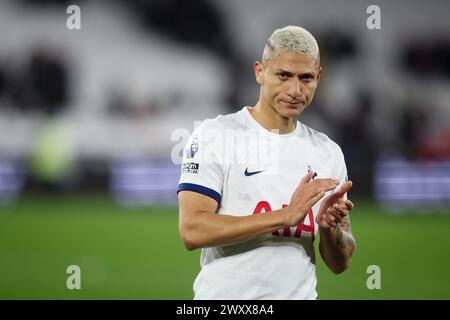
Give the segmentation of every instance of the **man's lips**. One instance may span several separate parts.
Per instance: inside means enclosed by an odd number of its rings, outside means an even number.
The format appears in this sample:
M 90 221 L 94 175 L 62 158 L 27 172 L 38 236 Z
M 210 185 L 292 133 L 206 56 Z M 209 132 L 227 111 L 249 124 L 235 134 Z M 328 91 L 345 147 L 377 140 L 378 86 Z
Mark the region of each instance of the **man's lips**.
M 303 103 L 301 102 L 303 101 L 294 101 L 284 100 L 280 100 L 286 104 L 290 105 L 291 106 L 297 106 Z

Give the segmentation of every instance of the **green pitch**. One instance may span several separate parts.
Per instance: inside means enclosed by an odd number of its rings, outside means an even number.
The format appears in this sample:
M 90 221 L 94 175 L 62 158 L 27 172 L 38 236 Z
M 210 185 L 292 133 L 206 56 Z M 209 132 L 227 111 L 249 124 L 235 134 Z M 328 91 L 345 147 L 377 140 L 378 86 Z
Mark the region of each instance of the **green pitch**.
M 189 252 L 184 249 L 179 238 L 176 208 L 153 208 L 127 209 L 117 205 L 106 196 L 26 196 L 17 205 L 0 207 L 0 299 L 192 299 L 192 284 L 199 269 L 199 251 Z M 372 203 L 355 201 L 357 206 L 352 213 L 353 232 L 357 240 L 357 249 L 351 268 L 344 273 L 337 276 L 328 271 L 318 256 L 318 292 L 321 299 L 450 299 L 450 215 L 406 215 L 394 216 L 386 215 Z M 81 270 L 81 290 L 68 290 L 66 286 L 67 275 L 66 270 L 69 265 L 78 265 Z M 381 269 L 381 290 L 369 290 L 365 284 L 369 276 L 366 272 L 368 265 L 378 265 Z

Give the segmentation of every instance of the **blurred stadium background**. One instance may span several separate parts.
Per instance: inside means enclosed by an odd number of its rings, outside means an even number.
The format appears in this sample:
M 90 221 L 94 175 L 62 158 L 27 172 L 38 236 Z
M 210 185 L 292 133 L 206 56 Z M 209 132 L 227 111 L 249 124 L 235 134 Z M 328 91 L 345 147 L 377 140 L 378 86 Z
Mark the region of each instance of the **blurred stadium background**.
M 318 37 L 325 72 L 313 103 L 301 117 L 303 122 L 326 133 L 342 146 L 355 188 L 351 195 L 357 206 L 352 214 L 353 228 L 358 244 L 352 267 L 342 275 L 334 276 L 318 261 L 319 299 L 450 299 L 450 86 L 450 4 L 446 0 L 407 1 L 243 0 L 138 0 L 122 1 L 6 0 L 0 2 L 0 299 L 36 298 L 73 299 L 192 299 L 192 285 L 199 268 L 199 251 L 187 252 L 179 241 L 176 200 L 179 165 L 171 160 L 181 152 L 183 134 L 192 132 L 196 121 L 237 110 L 256 101 L 258 90 L 253 78 L 252 65 L 260 56 L 265 40 L 275 28 L 290 24 L 303 25 Z M 66 289 L 68 265 L 80 265 L 82 277 L 82 290 Z M 366 26 L 367 8 L 372 3 L 381 7 L 381 30 L 369 30 Z M 81 30 L 66 29 L 67 7 L 76 3 L 81 9 Z M 370 264 L 381 267 L 381 290 L 369 290 L 366 284 Z

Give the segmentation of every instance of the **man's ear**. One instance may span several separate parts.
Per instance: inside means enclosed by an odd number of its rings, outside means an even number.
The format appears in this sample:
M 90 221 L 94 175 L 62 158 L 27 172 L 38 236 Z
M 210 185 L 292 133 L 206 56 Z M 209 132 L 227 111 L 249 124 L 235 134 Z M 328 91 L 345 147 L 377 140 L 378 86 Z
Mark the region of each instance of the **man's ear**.
M 261 85 L 263 82 L 264 65 L 263 65 L 261 61 L 256 61 L 254 64 L 254 68 L 255 78 L 257 82 L 257 83 Z
M 323 72 L 323 68 L 321 67 L 319 67 L 319 70 L 317 76 L 317 84 L 318 84 L 321 78 Z

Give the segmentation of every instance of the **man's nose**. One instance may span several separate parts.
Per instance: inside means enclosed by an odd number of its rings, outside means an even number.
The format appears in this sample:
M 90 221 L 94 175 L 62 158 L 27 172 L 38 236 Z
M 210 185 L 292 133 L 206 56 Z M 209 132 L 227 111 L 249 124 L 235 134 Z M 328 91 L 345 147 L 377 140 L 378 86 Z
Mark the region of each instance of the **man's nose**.
M 301 96 L 302 92 L 302 88 L 301 83 L 299 80 L 300 79 L 293 79 L 292 83 L 290 85 L 289 92 L 288 90 L 288 95 L 293 98 L 297 98 Z

